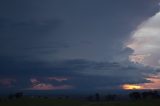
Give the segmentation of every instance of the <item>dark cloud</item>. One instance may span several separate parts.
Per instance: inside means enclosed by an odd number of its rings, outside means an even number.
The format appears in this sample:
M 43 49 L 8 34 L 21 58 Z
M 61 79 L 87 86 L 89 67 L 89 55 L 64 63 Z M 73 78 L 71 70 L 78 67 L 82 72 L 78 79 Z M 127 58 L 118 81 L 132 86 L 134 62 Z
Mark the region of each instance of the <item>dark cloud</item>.
M 67 2 L 64 0 L 53 0 L 55 1 L 47 0 L 26 0 L 28 1 L 20 0 L 13 1 L 11 0 L 2 0 L 0 4 L 0 11 L 1 23 L 1 33 L 1 43 L 2 47 L 0 47 L 3 54 L 8 55 L 26 55 L 27 52 L 27 58 L 34 58 L 43 59 L 46 61 L 52 61 L 56 58 L 64 59 L 72 59 L 81 58 L 85 59 L 103 61 L 107 61 L 112 59 L 120 52 L 124 42 L 128 38 L 129 33 L 143 20 L 152 15 L 156 11 L 158 11 L 156 4 L 158 1 L 145 0 L 139 1 L 133 1 L 121 0 L 123 1 L 103 0 L 98 1 L 96 0 L 76 0 L 78 1 L 71 0 Z M 67 48 L 59 47 L 59 45 L 66 46 L 71 46 Z M 55 47 L 61 49 L 61 50 L 54 49 Z M 28 50 L 23 48 L 33 48 Z M 42 49 L 37 49 L 37 47 L 40 48 Z M 83 43 L 88 42 L 90 43 Z
M 98 88 L 107 88 L 113 87 L 118 88 L 121 84 L 128 83 L 142 83 L 149 82 L 146 78 L 153 74 L 158 73 L 155 69 L 138 64 L 134 64 L 129 61 L 128 56 L 134 52 L 132 49 L 124 48 L 126 41 L 130 36 L 130 34 L 141 22 L 154 14 L 159 10 L 158 0 L 134 0 L 132 1 L 124 0 L 61 0 L 12 0 L 0 0 L 0 74 L 1 82 L 3 83 L 14 84 L 11 89 L 25 89 L 33 87 L 30 79 L 34 78 L 40 81 L 40 85 L 34 86 L 39 89 L 43 85 L 51 89 L 55 87 L 60 88 L 72 86 L 77 90 L 88 89 L 92 90 Z M 64 81 L 52 80 L 45 80 L 49 78 L 57 79 L 62 78 L 70 78 Z M 7 79 L 16 79 L 15 83 Z M 63 86 L 68 85 L 70 86 Z
M 35 34 L 34 36 L 41 36 L 36 34 L 36 33 L 40 34 L 41 33 L 49 31 L 53 29 L 56 29 L 62 22 L 62 21 L 58 19 L 46 20 L 34 20 L 18 21 L 14 20 L 5 18 L 0 18 L 1 26 L 0 25 L 0 30 L 5 33 L 11 33 L 7 36 L 15 36 L 16 34 L 20 36 L 26 36 L 24 35 L 23 34 L 27 33 L 28 33 L 28 35 L 28 36 L 32 36 L 34 35 L 29 35 L 30 34 L 34 33 Z M 21 33 L 22 33 L 24 33 L 22 34 Z M 11 34 L 13 35 L 10 35 Z
M 145 78 L 151 77 L 149 76 L 157 74 L 157 70 L 151 69 L 153 68 L 139 66 L 135 64 L 136 65 L 124 65 L 120 63 L 100 62 L 90 61 L 81 59 L 79 60 L 66 60 L 56 61 L 51 64 L 46 63 L 42 62 L 26 62 L 18 61 L 16 62 L 11 60 L 10 58 L 2 60 L 2 57 L 1 59 L 1 76 L 3 76 L 3 78 L 12 78 L 16 80 L 16 84 L 11 88 L 16 89 L 27 89 L 31 87 L 32 85 L 31 79 L 35 79 L 41 83 L 47 85 L 49 84 L 50 86 L 45 86 L 50 88 L 54 88 L 53 86 L 51 87 L 51 85 L 58 86 L 65 85 L 72 86 L 76 91 L 83 90 L 95 90 L 99 88 L 114 89 L 120 89 L 120 86 L 127 83 L 134 84 L 143 83 L 147 83 L 151 82 Z M 63 79 L 62 78 L 66 80 L 60 81 L 56 79 Z M 52 77 L 52 80 L 48 79 Z
M 0 21 L 0 34 L 1 32 L 0 41 L 0 50 L 2 51 L 0 54 L 4 56 L 13 56 L 11 57 L 18 56 L 22 56 L 22 60 L 24 58 L 23 56 L 27 56 L 27 58 L 34 57 L 34 55 L 40 55 L 52 53 L 56 52 L 59 49 L 68 47 L 68 45 L 62 42 L 55 42 L 57 41 L 49 42 L 44 39 L 49 39 L 47 38 L 51 36 L 47 34 L 54 31 L 64 22 L 58 19 L 46 20 L 38 20 L 20 21 L 15 21 L 11 19 L 1 18 Z

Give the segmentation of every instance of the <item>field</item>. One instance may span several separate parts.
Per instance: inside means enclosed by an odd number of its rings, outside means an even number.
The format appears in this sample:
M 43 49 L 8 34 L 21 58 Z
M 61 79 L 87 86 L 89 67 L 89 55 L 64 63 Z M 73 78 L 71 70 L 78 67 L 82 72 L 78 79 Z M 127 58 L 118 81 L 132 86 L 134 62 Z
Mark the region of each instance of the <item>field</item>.
M 89 102 L 85 101 L 71 100 L 67 100 L 51 99 L 30 99 L 22 98 L 24 99 L 10 100 L 2 101 L 0 102 L 0 106 L 160 106 L 160 100 L 156 99 L 158 100 L 145 100 L 129 101 L 122 101 L 106 102 L 100 102 L 102 101 L 96 102 Z

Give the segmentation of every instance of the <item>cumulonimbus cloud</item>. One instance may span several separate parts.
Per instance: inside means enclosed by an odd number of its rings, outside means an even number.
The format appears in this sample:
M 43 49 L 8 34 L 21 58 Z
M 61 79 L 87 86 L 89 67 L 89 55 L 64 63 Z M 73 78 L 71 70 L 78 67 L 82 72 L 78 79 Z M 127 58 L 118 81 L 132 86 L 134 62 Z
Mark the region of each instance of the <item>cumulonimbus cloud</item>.
M 141 63 L 147 65 L 152 66 L 156 66 L 156 67 L 160 65 L 160 54 L 159 56 L 160 50 L 160 18 L 160 11 L 153 16 L 148 19 L 138 26 L 136 30 L 132 33 L 131 38 L 127 43 L 127 47 L 128 47 L 134 50 L 133 54 L 131 55 L 130 56 L 130 60 L 133 62 Z

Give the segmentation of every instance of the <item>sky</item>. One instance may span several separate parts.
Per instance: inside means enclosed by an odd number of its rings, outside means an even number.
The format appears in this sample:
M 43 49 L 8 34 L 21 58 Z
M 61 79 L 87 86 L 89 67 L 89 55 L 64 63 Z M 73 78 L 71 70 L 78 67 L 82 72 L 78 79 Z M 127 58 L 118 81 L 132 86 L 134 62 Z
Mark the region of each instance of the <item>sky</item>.
M 100 90 L 105 91 L 109 90 L 132 89 L 159 89 L 160 77 L 159 71 L 160 59 L 159 53 L 160 51 L 160 36 L 160 0 L 0 0 L 0 88 L 1 92 L 16 91 L 52 91 L 61 93 L 70 91 L 79 92 L 96 91 Z

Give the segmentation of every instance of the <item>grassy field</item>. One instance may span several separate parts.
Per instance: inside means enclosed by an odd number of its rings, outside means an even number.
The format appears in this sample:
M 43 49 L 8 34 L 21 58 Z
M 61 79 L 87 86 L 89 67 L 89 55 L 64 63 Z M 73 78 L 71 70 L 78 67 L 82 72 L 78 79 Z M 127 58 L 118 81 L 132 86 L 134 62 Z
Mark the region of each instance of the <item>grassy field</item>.
M 119 101 L 113 102 L 89 102 L 85 101 L 69 100 L 65 100 L 49 99 L 17 99 L 19 100 L 14 100 L 2 101 L 0 102 L 0 106 L 160 106 L 160 100 L 146 100 L 130 101 L 125 101 L 117 102 Z

